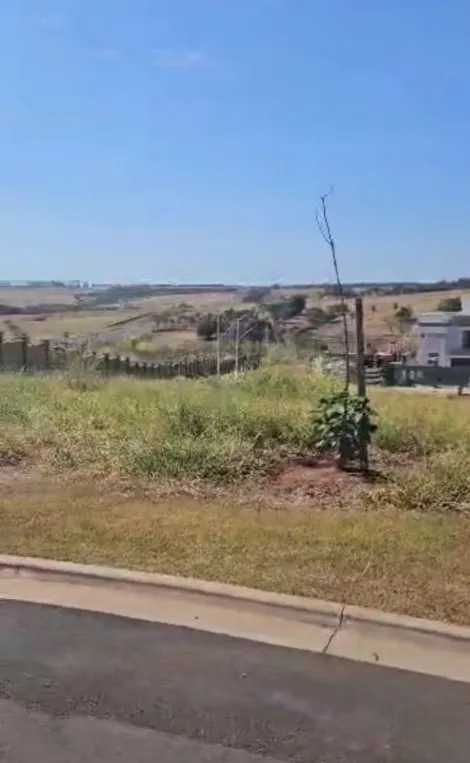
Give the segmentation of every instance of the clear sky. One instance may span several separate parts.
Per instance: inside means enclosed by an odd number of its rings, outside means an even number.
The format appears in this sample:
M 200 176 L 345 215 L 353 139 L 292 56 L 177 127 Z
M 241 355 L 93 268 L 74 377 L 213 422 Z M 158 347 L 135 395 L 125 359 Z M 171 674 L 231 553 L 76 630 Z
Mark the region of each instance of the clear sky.
M 345 280 L 432 279 L 470 274 L 470 0 L 0 0 L 0 279 L 75 278 L 112 281 L 295 282 L 332 279 L 330 257 L 314 225 L 318 195 L 334 186 L 330 207 L 343 276 Z

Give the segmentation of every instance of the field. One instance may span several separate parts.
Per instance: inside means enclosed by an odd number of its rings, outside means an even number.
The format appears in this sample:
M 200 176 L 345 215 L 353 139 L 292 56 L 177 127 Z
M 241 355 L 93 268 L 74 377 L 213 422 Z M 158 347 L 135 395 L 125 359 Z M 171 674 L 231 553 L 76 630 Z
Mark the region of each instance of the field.
M 299 366 L 269 365 L 244 376 L 220 380 L 144 382 L 83 377 L 71 372 L 63 376 L 0 375 L 0 527 L 2 552 L 104 563 L 209 578 L 462 622 L 470 622 L 470 556 L 470 402 L 468 398 L 404 394 L 381 389 L 373 391 L 373 404 L 379 414 L 379 428 L 375 437 L 373 459 L 380 478 L 372 483 L 339 472 L 328 462 L 311 462 L 313 412 L 320 397 L 336 383 Z
M 197 342 L 195 331 L 198 317 L 208 312 L 221 312 L 231 307 L 251 307 L 242 301 L 246 291 L 241 289 L 237 292 L 200 292 L 196 294 L 163 294 L 110 302 L 106 306 L 89 308 L 79 300 L 88 299 L 87 294 L 77 289 L 52 288 L 0 288 L 0 305 L 12 305 L 20 308 L 37 306 L 37 311 L 29 315 L 0 315 L 0 328 L 6 341 L 25 332 L 35 343 L 47 338 L 59 343 L 66 337 L 86 338 L 99 349 L 128 353 L 131 340 L 142 337 L 148 352 L 161 356 L 168 350 L 170 354 L 179 349 L 203 349 L 202 344 Z M 466 296 L 465 292 L 448 291 L 396 296 L 366 296 L 364 300 L 366 338 L 370 344 L 378 349 L 388 349 L 391 345 L 407 347 L 410 341 L 394 320 L 394 307 L 405 305 L 411 307 L 414 314 L 436 308 L 442 296 Z M 321 296 L 319 289 L 300 288 L 292 290 L 281 289 L 272 293 L 272 298 L 279 299 L 300 292 L 307 296 L 307 307 L 326 308 L 338 300 Z M 317 338 L 330 344 L 333 351 L 341 341 L 342 331 L 340 321 L 324 327 L 317 332 Z M 349 310 L 354 311 L 354 300 L 348 300 Z M 55 306 L 56 312 L 49 314 L 45 308 Z M 354 332 L 354 321 L 349 326 Z

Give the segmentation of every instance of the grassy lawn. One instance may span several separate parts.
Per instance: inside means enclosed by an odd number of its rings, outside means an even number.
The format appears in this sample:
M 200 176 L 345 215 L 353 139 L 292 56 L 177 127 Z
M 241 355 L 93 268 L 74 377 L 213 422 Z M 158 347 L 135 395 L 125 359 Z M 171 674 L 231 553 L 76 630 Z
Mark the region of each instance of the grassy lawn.
M 303 502 L 273 490 L 277 474 L 288 467 L 293 457 L 310 452 L 312 445 L 312 411 L 319 398 L 334 382 L 293 367 L 271 366 L 236 379 L 190 381 L 180 380 L 156 383 L 69 377 L 0 376 L 0 549 L 3 553 L 26 554 L 88 562 L 98 562 L 239 583 L 249 586 L 351 602 L 424 616 L 470 623 L 470 400 L 373 391 L 373 400 L 380 422 L 375 444 L 387 479 L 382 483 L 339 487 L 332 500 L 317 501 L 315 491 Z

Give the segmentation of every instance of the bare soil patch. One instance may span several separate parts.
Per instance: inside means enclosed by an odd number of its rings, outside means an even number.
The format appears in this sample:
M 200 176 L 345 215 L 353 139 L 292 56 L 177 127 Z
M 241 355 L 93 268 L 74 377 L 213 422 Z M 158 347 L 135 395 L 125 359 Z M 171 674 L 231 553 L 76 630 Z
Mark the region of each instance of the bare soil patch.
M 317 506 L 327 503 L 344 501 L 361 491 L 373 489 L 374 485 L 381 485 L 386 481 L 379 467 L 380 463 L 377 457 L 373 459 L 374 463 L 369 474 L 365 475 L 355 468 L 340 470 L 333 458 L 312 456 L 294 459 L 286 465 L 275 475 L 271 484 L 266 485 L 267 489 L 272 489 L 275 493 L 283 495 L 294 502 L 311 503 Z

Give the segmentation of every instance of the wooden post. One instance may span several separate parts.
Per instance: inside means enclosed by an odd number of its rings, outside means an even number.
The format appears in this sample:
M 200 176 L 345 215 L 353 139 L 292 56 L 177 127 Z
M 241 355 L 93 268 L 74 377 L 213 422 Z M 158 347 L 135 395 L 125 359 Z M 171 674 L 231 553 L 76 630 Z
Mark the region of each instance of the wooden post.
M 28 366 L 28 344 L 29 340 L 27 335 L 25 333 L 21 338 L 21 346 L 22 362 L 22 366 L 25 371 Z
M 51 340 L 47 339 L 43 341 L 44 353 L 44 365 L 46 370 L 50 370 L 51 368 L 51 352 L 50 341 Z
M 239 376 L 238 375 L 239 371 L 239 354 L 240 332 L 240 320 L 241 319 L 237 318 L 236 323 L 236 329 L 235 352 L 235 375 Z
M 3 332 L 0 332 L 0 370 L 3 366 L 3 336 L 4 338 Z
M 357 360 L 357 392 L 360 397 L 366 398 L 365 352 L 364 324 L 363 305 L 363 301 L 361 297 L 357 297 L 355 301 L 356 321 L 356 338 Z M 367 472 L 369 469 L 368 446 L 366 439 L 361 438 L 360 447 L 360 466 L 362 471 Z
M 221 315 L 217 314 L 217 331 L 216 342 L 217 364 L 217 375 L 219 378 L 220 374 L 220 316 Z

